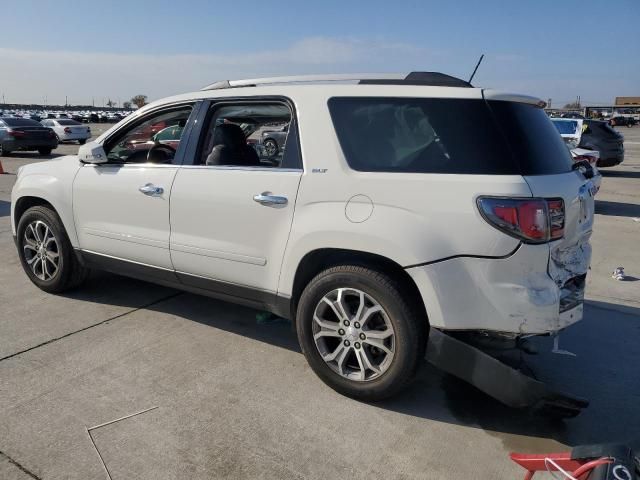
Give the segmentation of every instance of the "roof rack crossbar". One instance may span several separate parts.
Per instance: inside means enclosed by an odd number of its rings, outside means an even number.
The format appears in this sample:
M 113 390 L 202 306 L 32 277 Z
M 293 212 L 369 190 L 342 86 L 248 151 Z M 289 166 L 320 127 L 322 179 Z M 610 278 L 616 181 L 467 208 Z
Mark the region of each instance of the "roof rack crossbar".
M 472 87 L 470 83 L 458 78 L 437 72 L 412 72 L 408 74 L 400 73 L 375 73 L 353 74 L 336 74 L 289 76 L 236 80 L 225 80 L 216 82 L 206 86 L 201 90 L 212 90 L 242 87 L 250 87 L 262 85 L 301 83 L 357 82 L 361 84 L 375 84 L 382 85 L 386 84 L 465 87 Z

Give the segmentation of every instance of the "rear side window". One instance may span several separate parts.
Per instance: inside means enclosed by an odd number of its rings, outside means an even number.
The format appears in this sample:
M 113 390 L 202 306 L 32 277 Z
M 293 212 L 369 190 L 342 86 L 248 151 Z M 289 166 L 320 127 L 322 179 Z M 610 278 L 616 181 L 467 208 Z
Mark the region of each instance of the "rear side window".
M 489 101 L 488 103 L 495 115 L 496 121 L 504 133 L 506 139 L 520 167 L 522 175 L 535 175 L 564 173 L 571 171 L 573 163 L 569 150 L 551 121 L 543 110 L 532 105 L 505 101 Z
M 334 97 L 329 100 L 329 109 L 338 138 L 349 166 L 356 171 L 473 174 L 518 174 L 519 170 L 501 132 L 493 120 L 485 101 L 480 99 L 392 98 L 372 97 Z M 554 136 L 560 137 L 554 129 Z

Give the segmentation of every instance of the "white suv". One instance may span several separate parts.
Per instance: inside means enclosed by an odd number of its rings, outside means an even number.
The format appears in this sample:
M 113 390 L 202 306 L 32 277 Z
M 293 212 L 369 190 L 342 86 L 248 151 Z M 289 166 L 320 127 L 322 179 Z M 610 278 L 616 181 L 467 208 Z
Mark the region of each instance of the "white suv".
M 536 98 L 471 87 L 467 82 L 435 72 L 404 75 L 301 77 L 219 82 L 200 91 L 158 101 L 138 110 L 92 142 L 80 147 L 79 155 L 21 167 L 12 195 L 12 226 L 24 271 L 39 288 L 55 294 L 80 284 L 90 268 L 103 269 L 263 309 L 292 320 L 307 361 L 322 380 L 341 393 L 370 401 L 392 395 L 410 380 L 424 357 L 429 329 L 506 338 L 555 333 L 581 319 L 594 207 L 592 182 L 581 171 L 573 170 L 570 154 Z M 288 135 L 277 155 L 265 155 L 260 145 L 261 132 L 288 125 Z M 171 135 L 157 136 L 169 128 Z

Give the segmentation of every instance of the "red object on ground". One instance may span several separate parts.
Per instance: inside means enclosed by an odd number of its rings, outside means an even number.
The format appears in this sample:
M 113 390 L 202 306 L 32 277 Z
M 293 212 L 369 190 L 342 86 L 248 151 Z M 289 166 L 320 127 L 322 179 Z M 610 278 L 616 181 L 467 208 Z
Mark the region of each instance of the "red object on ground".
M 605 457 L 595 460 L 571 459 L 571 452 L 563 452 L 561 453 L 535 454 L 527 454 L 511 453 L 510 458 L 516 463 L 523 467 L 527 472 L 523 480 L 531 480 L 536 472 L 547 472 L 548 470 L 545 460 L 549 459 L 556 463 L 559 467 L 568 472 L 574 477 L 581 480 L 586 480 L 593 469 L 597 466 L 614 462 L 611 458 Z M 559 471 L 554 467 L 549 464 L 549 470 L 554 471 Z

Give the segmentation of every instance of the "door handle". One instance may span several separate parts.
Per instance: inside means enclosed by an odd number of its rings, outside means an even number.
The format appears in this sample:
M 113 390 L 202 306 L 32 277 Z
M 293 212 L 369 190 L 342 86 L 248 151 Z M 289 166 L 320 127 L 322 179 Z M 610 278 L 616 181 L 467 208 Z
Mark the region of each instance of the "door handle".
M 253 200 L 258 203 L 265 206 L 269 206 L 273 205 L 278 206 L 283 206 L 288 203 L 288 199 L 284 196 L 280 196 L 272 195 L 271 192 L 265 192 L 254 196 Z
M 145 195 L 154 196 L 160 195 L 164 193 L 164 191 L 163 187 L 158 187 L 152 184 L 152 183 L 148 183 L 143 186 L 139 187 L 139 191 Z

